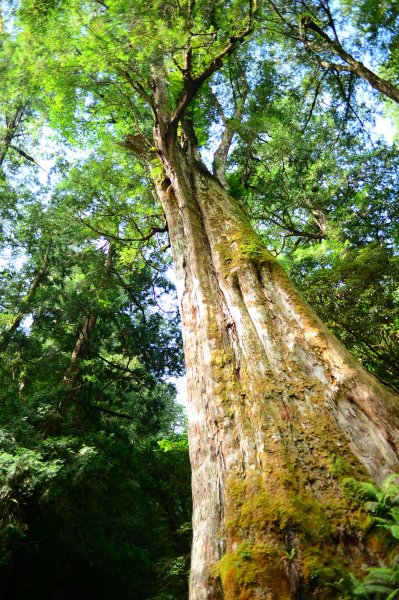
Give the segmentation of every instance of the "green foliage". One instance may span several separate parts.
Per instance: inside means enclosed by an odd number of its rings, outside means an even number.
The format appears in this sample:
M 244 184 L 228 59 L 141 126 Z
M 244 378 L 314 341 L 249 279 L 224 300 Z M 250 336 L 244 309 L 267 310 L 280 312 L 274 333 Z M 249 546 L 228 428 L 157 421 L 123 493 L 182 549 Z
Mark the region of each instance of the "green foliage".
M 396 544 L 399 539 L 399 478 L 397 474 L 393 474 L 386 479 L 380 488 L 369 482 L 359 482 L 353 479 L 345 479 L 342 484 L 345 496 L 350 500 L 353 505 L 363 509 L 370 514 L 372 527 L 380 527 L 389 532 Z M 369 569 L 365 577 L 359 581 L 352 575 L 348 578 L 340 580 L 335 586 L 340 592 L 340 599 L 356 599 L 393 600 L 399 597 L 399 567 L 396 556 L 393 565 L 373 567 Z
M 107 598 L 112 592 L 123 598 L 148 598 L 156 591 L 164 588 L 166 578 L 177 597 L 185 597 L 187 556 L 189 533 L 177 531 L 190 515 L 187 451 L 179 436 L 175 436 L 176 448 L 167 463 L 158 455 L 155 442 L 145 443 L 129 442 L 128 433 L 114 423 L 104 425 L 84 434 L 85 442 L 74 436 L 51 437 L 39 442 L 41 452 L 15 448 L 13 453 L 1 453 L 2 482 L 1 538 L 2 592 L 18 599 L 28 593 L 33 598 L 44 597 L 54 585 L 69 597 L 92 597 Z M 160 473 L 174 482 L 173 498 L 159 482 Z
M 118 147 L 103 147 L 90 156 L 79 156 L 72 165 L 65 159 L 54 166 L 55 179 L 46 187 L 30 172 L 14 178 L 9 194 L 17 198 L 15 215 L 9 202 L 5 229 L 11 232 L 0 239 L 1 252 L 16 251 L 7 262 L 1 261 L 0 344 L 2 350 L 0 408 L 0 595 L 17 599 L 64 595 L 66 599 L 119 597 L 126 600 L 167 596 L 184 599 L 187 594 L 191 506 L 190 474 L 184 414 L 174 403 L 174 390 L 165 377 L 182 373 L 181 341 L 173 299 L 173 287 L 164 274 L 170 258 L 162 251 L 166 239 L 146 237 L 153 227 L 163 227 L 140 164 L 127 176 L 122 167 L 127 157 Z M 72 356 L 89 315 L 95 315 L 95 323 L 72 367 Z M 7 161 L 5 173 L 10 176 L 10 165 Z M 9 328 L 21 317 L 13 331 Z
M 174 392 L 166 377 L 182 373 L 181 344 L 177 312 L 166 299 L 174 291 L 165 274 L 170 263 L 164 216 L 154 197 L 151 181 L 163 172 L 157 157 L 147 171 L 145 152 L 134 158 L 126 142 L 137 136 L 145 151 L 154 153 L 154 101 L 161 87 L 166 97 L 162 109 L 169 119 L 194 80 L 215 66 L 213 74 L 199 86 L 185 113 L 208 162 L 226 124 L 233 136 L 225 175 L 233 195 L 323 319 L 366 367 L 392 386 L 399 386 L 398 148 L 376 139 L 373 124 L 381 109 L 348 69 L 305 23 L 310 19 L 333 37 L 336 33 L 356 56 L 365 53 L 394 80 L 397 76 L 396 3 L 367 1 L 297 2 L 250 3 L 243 0 L 190 2 L 130 0 L 21 0 L 5 4 L 0 42 L 0 70 L 4 91 L 0 103 L 0 217 L 0 324 L 2 360 L 0 365 L 1 489 L 0 528 L 2 592 L 10 597 L 119 598 L 186 598 L 190 510 L 188 454 L 182 415 L 173 402 Z M 377 525 L 398 538 L 395 479 L 380 490 L 346 479 L 343 490 L 354 506 L 366 506 Z M 395 587 L 396 567 L 372 570 L 361 585 L 348 578 L 336 585 L 340 590 L 380 585 Z M 251 36 L 222 61 L 216 58 L 253 19 Z M 332 454 L 328 464 L 333 475 L 344 475 L 348 465 Z M 243 248 L 252 258 L 266 260 L 255 241 Z M 242 548 L 231 559 L 248 568 L 248 548 Z M 266 559 L 272 548 L 257 548 Z M 295 561 L 293 548 L 284 558 Z
M 355 598 L 370 599 L 368 598 L 393 600 L 399 597 L 399 566 L 395 566 L 391 568 L 387 567 L 378 567 L 370 569 L 366 577 L 355 585 L 353 592 Z
M 246 166 L 247 188 L 238 187 L 234 178 L 235 193 L 244 194 L 254 223 L 288 270 L 306 298 L 324 321 L 362 363 L 384 381 L 396 388 L 399 384 L 398 290 L 399 278 L 397 250 L 398 230 L 397 204 L 395 198 L 398 179 L 398 150 L 382 143 L 366 153 L 352 135 L 341 136 L 338 142 L 333 137 L 333 130 L 323 124 L 323 132 L 319 128 L 319 122 L 308 128 L 306 138 L 300 137 L 294 121 L 287 125 L 290 135 L 267 127 L 272 137 L 266 148 L 257 141 L 253 142 L 256 159 L 251 159 Z M 241 158 L 237 146 L 236 159 Z

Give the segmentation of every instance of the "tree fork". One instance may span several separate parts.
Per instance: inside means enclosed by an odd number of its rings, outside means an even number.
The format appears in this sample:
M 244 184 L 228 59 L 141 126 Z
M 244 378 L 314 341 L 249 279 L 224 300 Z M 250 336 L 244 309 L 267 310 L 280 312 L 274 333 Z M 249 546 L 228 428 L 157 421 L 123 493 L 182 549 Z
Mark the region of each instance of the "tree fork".
M 166 175 L 154 182 L 167 218 L 176 271 L 187 370 L 190 453 L 193 473 L 193 542 L 190 600 L 252 598 L 335 598 L 331 584 L 350 570 L 358 573 L 363 564 L 377 564 L 383 550 L 374 544 L 372 552 L 364 542 L 361 517 L 346 504 L 341 481 L 344 476 L 364 477 L 366 471 L 378 482 L 398 467 L 398 396 L 365 371 L 330 333 L 300 296 L 250 225 L 236 201 L 229 197 L 216 179 L 195 158 L 184 155 L 178 144 L 157 140 Z

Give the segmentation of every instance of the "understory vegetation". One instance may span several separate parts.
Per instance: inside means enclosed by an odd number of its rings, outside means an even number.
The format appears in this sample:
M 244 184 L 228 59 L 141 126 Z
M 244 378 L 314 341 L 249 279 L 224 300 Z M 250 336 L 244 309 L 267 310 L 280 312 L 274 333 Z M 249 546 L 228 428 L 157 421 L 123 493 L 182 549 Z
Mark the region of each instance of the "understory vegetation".
M 385 480 L 380 489 L 369 482 L 359 482 L 352 479 L 344 479 L 343 484 L 350 505 L 366 512 L 369 516 L 366 526 L 367 531 L 375 531 L 379 529 L 387 533 L 385 542 L 393 559 L 389 565 L 377 565 L 367 570 L 362 579 L 358 579 L 351 574 L 333 585 L 340 593 L 340 599 L 344 600 L 355 599 L 393 600 L 399 597 L 399 476 L 394 474 Z

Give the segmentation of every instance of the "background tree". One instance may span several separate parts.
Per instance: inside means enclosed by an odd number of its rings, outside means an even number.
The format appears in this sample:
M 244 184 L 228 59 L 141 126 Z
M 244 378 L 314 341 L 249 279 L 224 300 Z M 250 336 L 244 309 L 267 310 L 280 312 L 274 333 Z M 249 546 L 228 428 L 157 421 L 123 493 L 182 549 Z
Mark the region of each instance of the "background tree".
M 174 389 L 164 378 L 181 373 L 180 339 L 173 302 L 163 300 L 174 292 L 165 274 L 164 240 L 154 240 L 155 229 L 162 231 L 162 222 L 150 210 L 154 203 L 138 173 L 135 186 L 131 177 L 123 195 L 125 180 L 119 169 L 123 155 L 114 147 L 99 164 L 99 148 L 95 158 L 79 159 L 73 167 L 64 160 L 55 165 L 51 185 L 40 184 L 35 173 L 4 165 L 9 192 L 16 200 L 16 219 L 10 217 L 1 246 L 1 318 L 0 469 L 1 473 L 0 546 L 1 594 L 14 598 L 108 598 L 116 594 L 121 598 L 186 598 L 191 505 L 190 476 L 184 416 L 174 402 Z M 140 202 L 141 218 L 136 211 L 137 224 L 128 215 L 134 202 Z M 97 189 L 97 182 L 106 178 L 107 185 Z

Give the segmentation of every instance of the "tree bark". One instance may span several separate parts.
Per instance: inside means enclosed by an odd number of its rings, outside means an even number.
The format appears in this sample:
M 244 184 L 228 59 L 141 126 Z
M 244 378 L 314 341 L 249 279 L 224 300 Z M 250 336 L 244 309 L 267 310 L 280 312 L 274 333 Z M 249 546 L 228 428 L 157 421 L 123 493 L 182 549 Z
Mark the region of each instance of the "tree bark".
M 64 377 L 64 382 L 70 386 L 74 386 L 80 378 L 80 363 L 88 356 L 89 350 L 90 340 L 96 324 L 97 316 L 94 312 L 89 312 L 86 316 L 83 325 L 79 328 L 78 337 L 74 349 L 71 355 L 70 363 Z
M 331 334 L 303 300 L 250 225 L 239 205 L 196 158 L 185 155 L 177 143 L 159 134 L 157 142 L 165 174 L 154 182 L 166 215 L 174 259 L 182 322 L 188 386 L 189 434 L 193 484 L 193 539 L 190 600 L 241 599 L 336 598 L 331 582 L 338 581 L 347 568 L 357 573 L 364 564 L 376 564 L 380 550 L 375 544 L 372 552 L 362 538 L 360 517 L 348 509 L 340 483 L 343 476 L 362 477 L 367 471 L 378 483 L 398 467 L 398 397 L 363 369 Z
M 24 299 L 24 304 L 26 305 L 26 309 L 24 311 L 20 311 L 14 318 L 8 329 L 8 333 L 11 334 L 15 332 L 28 312 L 29 307 L 38 289 L 47 269 L 52 243 L 52 239 L 48 244 L 47 244 L 43 260 L 41 262 L 33 280 L 30 288 Z

